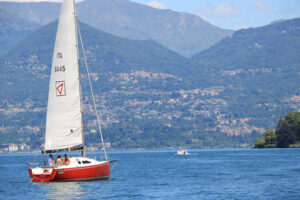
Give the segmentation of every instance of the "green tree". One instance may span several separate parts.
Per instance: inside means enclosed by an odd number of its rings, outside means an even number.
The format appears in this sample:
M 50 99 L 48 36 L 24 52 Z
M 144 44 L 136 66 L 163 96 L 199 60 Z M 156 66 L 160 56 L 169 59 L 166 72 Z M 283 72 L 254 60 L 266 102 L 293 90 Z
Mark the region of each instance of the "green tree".
M 289 125 L 296 136 L 296 139 L 299 143 L 300 141 L 300 112 L 294 111 L 296 112 L 288 112 L 284 119 L 284 121 L 286 121 Z
M 265 145 L 271 146 L 275 146 L 277 141 L 276 138 L 276 137 L 275 133 L 273 129 L 270 129 L 266 131 L 263 133 L 263 136 L 265 140 Z
M 264 148 L 265 146 L 265 139 L 263 138 L 259 138 L 256 140 L 255 147 L 256 148 Z
M 280 125 L 280 127 L 276 130 L 277 140 L 277 147 L 284 148 L 289 147 L 289 144 L 294 144 L 296 140 L 296 137 L 291 128 L 287 122 L 284 121 L 279 123 Z

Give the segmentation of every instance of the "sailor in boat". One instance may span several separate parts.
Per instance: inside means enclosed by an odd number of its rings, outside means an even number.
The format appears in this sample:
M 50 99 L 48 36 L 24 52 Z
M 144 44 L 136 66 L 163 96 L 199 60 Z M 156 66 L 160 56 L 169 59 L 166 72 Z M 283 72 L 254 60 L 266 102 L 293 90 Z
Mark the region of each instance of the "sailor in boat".
M 70 160 L 67 154 L 65 154 L 65 157 L 62 165 L 65 166 L 69 165 L 70 164 Z
M 63 160 L 61 155 L 58 155 L 57 159 L 56 160 L 55 164 L 59 166 L 63 164 Z
M 50 154 L 48 160 L 48 166 L 53 167 L 54 167 L 54 159 L 52 154 Z

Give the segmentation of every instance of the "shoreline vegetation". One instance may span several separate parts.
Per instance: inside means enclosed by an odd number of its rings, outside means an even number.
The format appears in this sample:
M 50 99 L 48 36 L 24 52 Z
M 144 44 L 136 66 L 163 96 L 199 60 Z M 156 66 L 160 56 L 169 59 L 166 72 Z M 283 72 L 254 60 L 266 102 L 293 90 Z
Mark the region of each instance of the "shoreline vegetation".
M 296 111 L 292 112 L 288 112 L 285 117 L 282 117 L 281 116 L 276 129 L 270 129 L 266 131 L 262 134 L 262 137 L 258 138 L 255 143 L 254 148 L 300 148 L 300 112 Z

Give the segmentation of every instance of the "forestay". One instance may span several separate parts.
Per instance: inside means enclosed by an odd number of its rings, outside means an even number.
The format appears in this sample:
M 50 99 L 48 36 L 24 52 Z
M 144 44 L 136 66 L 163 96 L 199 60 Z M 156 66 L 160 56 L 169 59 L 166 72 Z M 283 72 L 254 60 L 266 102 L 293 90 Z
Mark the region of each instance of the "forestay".
M 49 90 L 47 114 L 46 128 L 45 145 L 45 151 L 51 151 L 60 150 L 76 146 L 80 146 L 84 144 L 83 137 L 81 92 L 78 62 L 77 35 L 74 2 L 73 0 L 68 1 L 63 1 L 59 20 L 53 56 L 50 82 L 49 86 Z

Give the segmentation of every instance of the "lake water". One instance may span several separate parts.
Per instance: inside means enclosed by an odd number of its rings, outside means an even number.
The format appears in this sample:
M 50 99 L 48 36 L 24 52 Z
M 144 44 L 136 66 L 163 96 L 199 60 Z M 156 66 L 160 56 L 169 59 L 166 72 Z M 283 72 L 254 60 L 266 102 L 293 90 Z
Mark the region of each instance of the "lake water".
M 300 149 L 265 149 L 261 150 L 243 149 L 204 149 L 202 150 L 188 150 L 192 155 L 184 156 L 175 155 L 175 151 L 168 150 L 162 151 L 115 151 L 109 152 L 110 158 L 118 160 L 112 168 L 111 180 L 105 181 L 77 182 L 49 183 L 35 183 L 30 180 L 27 170 L 27 162 L 32 162 L 35 154 L 0 154 L 0 199 L 100 199 L 119 200 L 126 199 L 131 200 L 154 199 L 169 200 L 186 199 L 190 200 L 197 199 L 240 199 L 289 199 L 300 200 Z M 92 158 L 100 157 L 97 152 L 87 154 Z

